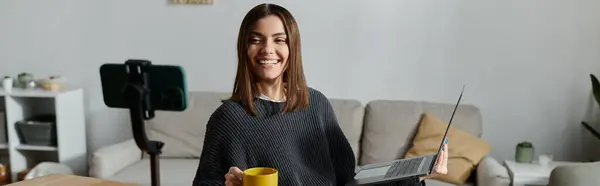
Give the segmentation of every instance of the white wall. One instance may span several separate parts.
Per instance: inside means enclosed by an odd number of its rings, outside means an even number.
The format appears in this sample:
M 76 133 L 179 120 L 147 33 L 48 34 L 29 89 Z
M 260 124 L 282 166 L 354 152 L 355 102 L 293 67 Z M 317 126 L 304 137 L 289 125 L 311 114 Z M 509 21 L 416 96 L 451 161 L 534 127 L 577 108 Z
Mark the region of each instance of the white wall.
M 306 73 L 310 85 L 320 90 L 330 97 L 359 99 L 365 101 L 376 99 L 412 99 L 455 103 L 461 84 L 468 84 L 463 102 L 479 105 L 484 116 L 484 138 L 493 145 L 493 155 L 500 159 L 512 159 L 515 144 L 523 140 L 533 141 L 538 153 L 553 153 L 557 159 L 579 159 L 582 130 L 579 124 L 588 109 L 590 90 L 588 73 L 600 73 L 600 1 L 560 0 L 455 1 L 391 0 L 371 1 L 321 0 L 285 1 L 276 1 L 291 10 L 299 22 L 302 36 Z M 0 75 L 13 75 L 25 70 L 40 76 L 58 74 L 68 77 L 73 85 L 86 87 L 89 118 L 88 129 L 90 150 L 120 141 L 131 135 L 130 126 L 119 122 L 115 114 L 126 117 L 125 113 L 106 108 L 101 99 L 98 68 L 103 62 L 120 63 L 129 58 L 151 59 L 155 63 L 183 65 L 187 72 L 190 90 L 230 91 L 235 71 L 235 45 L 238 26 L 247 10 L 262 1 L 254 0 L 215 0 L 214 6 L 169 6 L 166 0 L 52 0 L 2 0 L 0 4 Z

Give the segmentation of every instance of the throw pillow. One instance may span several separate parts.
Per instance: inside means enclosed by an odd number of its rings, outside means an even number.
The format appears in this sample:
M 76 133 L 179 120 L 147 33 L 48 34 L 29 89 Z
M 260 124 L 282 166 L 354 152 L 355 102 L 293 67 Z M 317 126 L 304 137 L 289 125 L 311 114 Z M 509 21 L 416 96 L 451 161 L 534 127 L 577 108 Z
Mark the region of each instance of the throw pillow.
M 445 175 L 438 176 L 432 179 L 434 179 L 459 185 L 463 185 L 469 177 L 476 166 L 491 150 L 491 146 L 484 141 L 466 132 L 450 126 L 447 137 L 449 141 L 448 146 L 448 173 Z M 412 145 L 405 155 L 406 158 L 425 155 L 436 154 L 447 126 L 447 123 L 441 121 L 433 115 L 429 113 L 424 113 L 420 122 L 417 133 L 412 142 Z

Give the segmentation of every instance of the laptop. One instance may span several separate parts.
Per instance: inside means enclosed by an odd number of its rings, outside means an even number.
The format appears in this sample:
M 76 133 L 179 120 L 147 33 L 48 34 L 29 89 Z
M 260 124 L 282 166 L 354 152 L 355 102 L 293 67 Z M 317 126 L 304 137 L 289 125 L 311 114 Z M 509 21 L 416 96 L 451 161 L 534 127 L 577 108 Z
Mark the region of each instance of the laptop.
M 385 183 L 403 180 L 411 178 L 416 178 L 428 175 L 432 172 L 437 159 L 437 152 L 436 154 L 414 157 L 386 162 L 365 165 L 359 168 L 358 169 L 353 180 L 345 185 L 349 186 L 368 185 Z M 440 151 L 442 147 L 452 121 L 463 94 L 464 90 L 464 85 L 459 97 L 447 127 L 444 134 L 444 137 L 440 139 L 441 143 L 438 152 Z

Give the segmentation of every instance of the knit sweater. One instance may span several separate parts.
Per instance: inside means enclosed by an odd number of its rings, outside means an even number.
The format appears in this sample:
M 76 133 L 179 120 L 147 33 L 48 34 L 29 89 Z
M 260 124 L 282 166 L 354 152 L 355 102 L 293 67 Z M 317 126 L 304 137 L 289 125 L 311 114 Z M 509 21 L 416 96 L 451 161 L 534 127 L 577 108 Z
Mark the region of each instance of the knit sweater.
M 338 124 L 334 111 L 327 98 L 320 92 L 314 89 L 309 89 L 309 108 L 281 114 L 281 110 L 285 107 L 285 102 L 275 102 L 262 99 L 256 99 L 254 105 L 257 112 L 257 116 L 250 115 L 240 102 L 224 100 L 222 105 L 215 110 L 207 123 L 204 143 L 198 168 L 192 186 L 217 186 L 224 185 L 225 175 L 232 166 L 238 167 L 242 170 L 255 167 L 270 167 L 278 170 L 279 179 L 279 185 L 286 186 L 296 186 L 300 185 L 311 186 L 332 186 L 343 185 L 355 176 L 355 157 L 348 141 Z M 420 186 L 421 182 L 417 178 L 398 182 L 392 185 L 410 185 Z

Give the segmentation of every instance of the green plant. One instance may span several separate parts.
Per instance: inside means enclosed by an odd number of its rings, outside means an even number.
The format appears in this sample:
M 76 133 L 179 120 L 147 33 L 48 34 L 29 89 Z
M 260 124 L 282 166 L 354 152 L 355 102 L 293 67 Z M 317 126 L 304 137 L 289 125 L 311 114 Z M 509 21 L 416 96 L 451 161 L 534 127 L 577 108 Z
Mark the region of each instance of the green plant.
M 600 83 L 598 79 L 592 74 L 590 74 L 591 81 L 592 85 L 592 93 L 594 98 L 598 104 L 597 106 L 600 106 Z M 585 121 L 583 121 L 581 122 L 585 129 L 587 130 L 598 139 L 600 140 L 600 131 L 597 130 Z
M 594 99 L 595 99 L 598 104 L 599 107 L 600 105 L 600 83 L 598 79 L 592 74 L 590 74 L 591 81 L 592 85 L 592 90 Z

